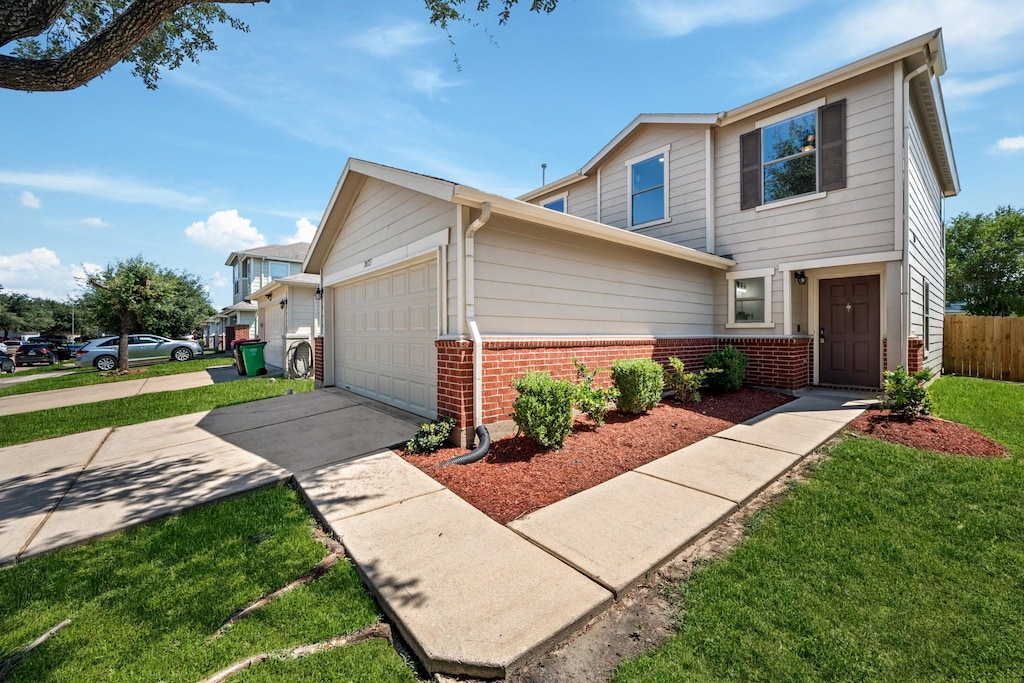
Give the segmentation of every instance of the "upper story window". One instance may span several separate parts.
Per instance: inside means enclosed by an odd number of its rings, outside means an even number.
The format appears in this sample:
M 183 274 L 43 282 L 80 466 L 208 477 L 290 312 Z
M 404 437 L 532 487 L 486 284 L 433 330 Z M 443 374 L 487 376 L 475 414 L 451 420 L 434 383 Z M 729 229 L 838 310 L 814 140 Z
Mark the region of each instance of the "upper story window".
M 816 111 L 812 111 L 763 128 L 763 198 L 766 203 L 801 195 L 815 193 L 817 189 Z
M 555 211 L 565 213 L 567 212 L 567 193 L 551 198 L 550 198 L 542 203 L 542 207 Z
M 668 170 L 669 146 L 626 162 L 629 183 L 628 226 L 634 228 L 668 221 Z
M 756 129 L 740 136 L 740 151 L 741 173 L 740 182 L 741 210 L 787 201 L 814 198 L 828 191 L 844 188 L 846 183 L 845 138 L 845 100 L 827 104 L 821 101 L 790 110 L 756 122 Z
M 288 276 L 290 273 L 290 267 L 288 263 L 280 262 L 272 262 L 270 264 L 270 277 L 272 280 Z
M 241 276 L 243 279 L 249 277 L 250 263 L 250 259 L 244 259 L 241 263 L 242 266 L 241 271 Z

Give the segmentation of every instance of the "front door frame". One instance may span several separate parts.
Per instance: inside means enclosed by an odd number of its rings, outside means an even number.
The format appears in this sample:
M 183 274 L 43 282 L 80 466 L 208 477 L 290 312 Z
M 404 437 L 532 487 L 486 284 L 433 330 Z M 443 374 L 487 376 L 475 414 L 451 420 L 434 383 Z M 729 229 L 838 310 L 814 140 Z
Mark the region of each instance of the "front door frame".
M 808 272 L 808 311 L 809 331 L 813 337 L 813 385 L 820 384 L 821 345 L 818 340 L 818 333 L 820 329 L 819 308 L 819 299 L 820 281 L 874 275 L 879 277 L 879 323 L 880 332 L 878 341 L 879 365 L 878 386 L 881 387 L 886 362 L 883 341 L 888 336 L 886 311 L 887 293 L 886 263 L 874 263 L 859 265 L 822 269 Z

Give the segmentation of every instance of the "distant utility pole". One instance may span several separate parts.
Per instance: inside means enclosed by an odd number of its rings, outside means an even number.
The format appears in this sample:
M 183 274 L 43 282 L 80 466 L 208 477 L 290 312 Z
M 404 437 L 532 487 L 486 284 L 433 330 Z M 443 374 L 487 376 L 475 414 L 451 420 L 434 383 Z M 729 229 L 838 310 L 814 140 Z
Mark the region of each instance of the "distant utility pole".
M 546 185 L 546 172 L 547 164 L 542 162 L 541 166 L 542 172 L 542 186 Z

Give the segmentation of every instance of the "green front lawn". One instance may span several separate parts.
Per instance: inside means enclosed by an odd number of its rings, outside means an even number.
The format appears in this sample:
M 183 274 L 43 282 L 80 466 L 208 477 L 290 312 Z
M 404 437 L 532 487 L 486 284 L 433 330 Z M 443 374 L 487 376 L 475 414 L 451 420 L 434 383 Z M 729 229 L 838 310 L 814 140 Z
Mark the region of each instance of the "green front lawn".
M 1024 461 L 1024 386 L 949 376 L 932 385 L 938 415 L 963 421 L 1010 447 L 1015 456 L 1000 461 L 953 457 L 891 445 L 868 437 L 848 436 L 831 449 L 827 461 L 776 506 L 754 517 L 748 537 L 730 555 L 695 572 L 688 582 L 672 587 L 680 609 L 680 631 L 663 646 L 619 668 L 615 681 L 914 681 L 959 680 L 1016 681 L 1024 679 Z
M 122 426 L 181 415 L 283 395 L 290 389 L 297 393 L 313 390 L 313 380 L 273 380 L 263 377 L 258 377 L 182 390 L 145 394 L 95 403 L 89 403 L 0 417 L 0 447 L 68 435 L 101 428 Z
M 219 356 L 199 358 L 184 362 L 165 362 L 141 366 L 132 366 L 129 375 L 110 375 L 102 374 L 92 368 L 75 368 L 72 373 L 54 377 L 40 378 L 6 387 L 0 389 L 0 397 L 113 382 L 136 380 L 160 376 L 200 371 L 213 367 L 230 365 L 234 362 L 230 356 L 218 355 Z M 61 369 L 56 366 L 40 368 L 39 372 L 51 372 Z M 27 374 L 24 369 L 19 369 L 15 376 Z
M 371 597 L 364 590 L 352 565 L 343 558 L 322 578 L 296 589 L 238 622 L 221 637 L 209 640 L 225 618 L 266 594 L 308 572 L 326 553 L 312 535 L 313 521 L 293 488 L 274 487 L 127 531 L 79 547 L 62 550 L 0 570 L 0 672 L 4 659 L 67 618 L 72 623 L 30 654 L 8 673 L 10 681 L 197 681 L 241 659 L 260 653 L 324 640 L 374 624 L 381 617 Z M 385 640 L 373 640 L 301 660 L 260 664 L 236 680 L 415 681 L 412 670 Z

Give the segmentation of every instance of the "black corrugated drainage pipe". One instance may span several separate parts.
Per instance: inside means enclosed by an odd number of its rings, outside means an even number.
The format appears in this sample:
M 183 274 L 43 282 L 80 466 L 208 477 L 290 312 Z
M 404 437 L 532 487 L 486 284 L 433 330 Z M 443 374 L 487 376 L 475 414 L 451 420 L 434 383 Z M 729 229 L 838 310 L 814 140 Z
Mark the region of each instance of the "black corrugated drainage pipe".
M 469 453 L 449 459 L 440 463 L 441 467 L 453 464 L 466 465 L 478 461 L 485 457 L 489 451 L 491 444 L 491 440 L 488 431 L 485 426 L 480 425 L 476 428 L 477 440 L 477 447 Z

